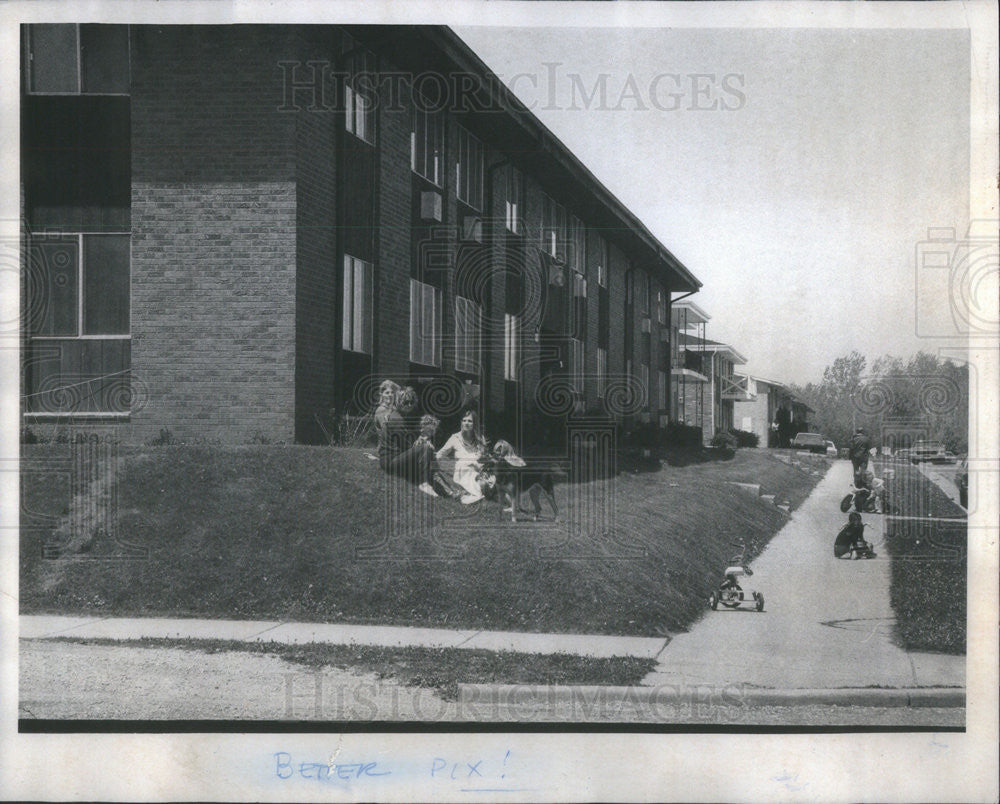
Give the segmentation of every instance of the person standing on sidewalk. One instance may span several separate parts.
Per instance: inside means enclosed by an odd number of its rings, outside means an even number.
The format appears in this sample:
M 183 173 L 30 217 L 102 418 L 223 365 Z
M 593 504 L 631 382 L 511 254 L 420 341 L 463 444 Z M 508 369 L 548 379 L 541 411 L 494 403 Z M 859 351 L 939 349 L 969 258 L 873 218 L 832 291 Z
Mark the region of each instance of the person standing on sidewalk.
M 860 488 L 864 483 L 864 474 L 868 467 L 869 455 L 872 445 L 871 440 L 863 428 L 857 428 L 850 442 L 849 453 L 853 468 L 855 487 Z

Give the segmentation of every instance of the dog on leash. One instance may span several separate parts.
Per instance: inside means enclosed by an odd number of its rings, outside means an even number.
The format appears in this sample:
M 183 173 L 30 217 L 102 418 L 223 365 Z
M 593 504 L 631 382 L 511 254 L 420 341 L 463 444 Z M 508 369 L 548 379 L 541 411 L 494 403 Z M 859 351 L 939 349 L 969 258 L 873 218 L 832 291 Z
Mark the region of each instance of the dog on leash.
M 495 478 L 495 490 L 503 512 L 507 511 L 506 506 L 509 499 L 512 523 L 517 521 L 518 501 L 521 494 L 528 491 L 534 508 L 533 517 L 536 522 L 542 510 L 539 497 L 544 494 L 545 498 L 553 513 L 554 519 L 558 521 L 559 513 L 554 492 L 554 478 L 550 472 L 529 467 L 523 458 L 517 455 L 511 444 L 504 440 L 498 440 L 488 454 L 491 473 Z

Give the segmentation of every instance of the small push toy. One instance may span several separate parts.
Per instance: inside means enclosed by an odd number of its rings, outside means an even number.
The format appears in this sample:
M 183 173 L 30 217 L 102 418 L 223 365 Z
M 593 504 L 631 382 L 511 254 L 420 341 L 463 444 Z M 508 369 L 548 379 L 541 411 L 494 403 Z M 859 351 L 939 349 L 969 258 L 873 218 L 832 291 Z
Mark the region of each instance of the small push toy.
M 750 595 L 749 599 L 745 598 L 745 593 L 739 583 L 738 578 L 753 576 L 752 570 L 743 563 L 745 552 L 745 546 L 739 555 L 733 558 L 730 565 L 725 569 L 724 578 L 718 589 L 712 592 L 709 597 L 709 605 L 713 610 L 717 610 L 719 605 L 732 609 L 738 608 L 744 602 L 753 604 L 758 612 L 764 611 L 764 598 L 761 592 L 746 590 Z

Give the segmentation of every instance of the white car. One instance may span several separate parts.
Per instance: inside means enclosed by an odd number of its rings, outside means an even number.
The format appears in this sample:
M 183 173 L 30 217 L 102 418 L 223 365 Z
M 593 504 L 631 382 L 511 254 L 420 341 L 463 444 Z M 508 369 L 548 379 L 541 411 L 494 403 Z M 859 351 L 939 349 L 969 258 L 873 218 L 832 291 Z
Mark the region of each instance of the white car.
M 826 455 L 829 457 L 836 458 L 838 454 L 838 450 L 834 442 L 828 440 L 825 442 L 826 446 Z

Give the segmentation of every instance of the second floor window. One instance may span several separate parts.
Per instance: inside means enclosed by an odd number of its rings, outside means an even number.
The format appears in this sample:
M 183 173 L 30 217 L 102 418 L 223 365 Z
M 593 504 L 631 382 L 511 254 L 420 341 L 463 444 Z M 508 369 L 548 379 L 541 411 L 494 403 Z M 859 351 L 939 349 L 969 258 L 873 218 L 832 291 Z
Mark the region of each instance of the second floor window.
M 411 167 L 413 171 L 435 184 L 441 187 L 443 176 L 444 120 L 443 113 L 433 108 L 419 96 L 415 96 L 411 124 Z
M 666 325 L 668 322 L 667 310 L 668 306 L 666 293 L 662 290 L 658 290 L 656 295 L 657 299 L 657 320 L 660 325 Z
M 365 142 L 374 143 L 375 113 L 374 91 L 376 84 L 375 55 L 368 51 L 360 51 L 352 56 L 348 64 L 348 76 L 345 82 L 345 124 L 346 130 Z
M 566 215 L 564 207 L 554 201 L 548 195 L 543 195 L 541 230 L 541 247 L 544 252 L 558 259 L 565 259 L 566 251 Z
M 574 386 L 578 392 L 582 392 L 583 388 L 585 371 L 585 360 L 584 341 L 572 337 L 569 341 L 569 366 L 571 378 Z
M 504 325 L 504 380 L 518 381 L 518 338 L 519 330 L 517 316 L 510 314 L 505 314 Z
M 636 284 L 635 291 L 639 308 L 640 315 L 644 317 L 649 317 L 649 276 L 642 270 L 635 271 L 635 280 Z
M 569 244 L 567 261 L 572 269 L 582 274 L 586 272 L 586 230 L 581 220 L 572 214 L 569 218 Z
M 441 363 L 440 343 L 441 323 L 441 292 L 436 287 L 411 278 L 410 319 L 410 361 L 422 365 L 439 367 Z
M 509 167 L 507 173 L 505 208 L 505 222 L 507 230 L 515 234 L 519 234 L 521 226 L 520 219 L 522 204 L 522 195 L 523 181 L 522 174 L 515 167 Z
M 345 350 L 368 354 L 372 352 L 372 327 L 373 309 L 372 264 L 348 255 L 344 256 L 342 346 Z
M 483 206 L 484 150 L 482 142 L 459 126 L 457 130 L 458 148 L 458 159 L 456 165 L 456 194 L 458 198 L 476 210 L 481 210 Z
M 480 368 L 480 306 L 465 297 L 457 296 L 455 302 L 456 370 L 471 373 L 478 373 Z
M 130 88 L 129 28 L 125 25 L 77 24 L 34 24 L 29 26 L 28 53 L 28 92 L 44 94 L 129 94 Z

